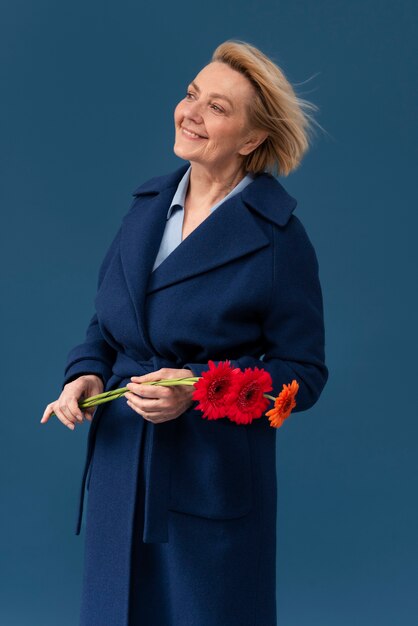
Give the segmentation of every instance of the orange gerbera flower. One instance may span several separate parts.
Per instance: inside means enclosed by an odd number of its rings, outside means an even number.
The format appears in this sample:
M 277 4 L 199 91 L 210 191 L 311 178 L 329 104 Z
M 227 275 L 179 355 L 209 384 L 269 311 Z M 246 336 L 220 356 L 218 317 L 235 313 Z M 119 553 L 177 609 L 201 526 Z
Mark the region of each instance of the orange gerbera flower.
M 290 384 L 283 384 L 283 388 L 279 395 L 276 397 L 274 407 L 265 414 L 269 419 L 271 426 L 278 428 L 282 425 L 284 421 L 290 414 L 292 410 L 296 405 L 295 397 L 300 386 L 294 378 Z

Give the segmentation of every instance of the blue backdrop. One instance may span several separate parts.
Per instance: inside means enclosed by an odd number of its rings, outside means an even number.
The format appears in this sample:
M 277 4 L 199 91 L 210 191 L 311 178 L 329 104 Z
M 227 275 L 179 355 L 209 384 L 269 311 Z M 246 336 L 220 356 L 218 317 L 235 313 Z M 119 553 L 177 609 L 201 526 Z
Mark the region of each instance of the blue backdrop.
M 1 408 L 0 623 L 9 626 L 74 626 L 78 619 L 84 536 L 74 536 L 76 506 L 89 422 L 71 432 L 55 418 L 43 426 L 39 422 L 46 404 L 58 398 L 67 351 L 82 340 L 92 312 L 99 264 L 131 201 L 131 191 L 150 177 L 169 172 L 183 163 L 173 152 L 174 133 L 173 112 L 188 83 L 209 60 L 214 47 L 228 38 L 238 38 L 258 46 L 282 67 L 299 94 L 321 107 L 316 119 L 323 127 L 300 168 L 281 182 L 298 200 L 297 214 L 302 220 L 317 250 L 324 297 L 329 381 L 316 407 L 292 417 L 278 432 L 278 609 L 280 626 L 407 626 L 416 624 L 418 609 L 418 505 L 417 412 L 413 395 L 416 383 L 416 250 L 411 243 L 417 232 L 416 119 L 417 72 L 416 9 L 412 2 L 397 3 L 386 0 L 245 3 L 237 0 L 198 5 L 190 1 L 151 8 L 151 3 L 3 0 L 0 23 L 1 135 L 2 277 L 2 397 Z

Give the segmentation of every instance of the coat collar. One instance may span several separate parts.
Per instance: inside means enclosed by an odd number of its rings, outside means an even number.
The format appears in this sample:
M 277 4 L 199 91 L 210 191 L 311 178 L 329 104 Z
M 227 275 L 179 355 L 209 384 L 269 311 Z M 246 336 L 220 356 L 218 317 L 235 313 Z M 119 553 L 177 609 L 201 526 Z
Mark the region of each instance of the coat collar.
M 265 172 L 256 176 L 253 182 L 245 188 L 241 193 L 243 202 L 259 213 L 264 217 L 280 226 L 284 226 L 287 222 L 297 205 L 297 200 L 288 193 L 278 180 L 269 173 Z M 133 196 L 151 195 L 159 193 L 168 188 L 177 188 L 178 184 L 185 173 L 190 166 L 189 162 L 168 174 L 152 178 L 135 189 L 132 193 Z
M 280 226 L 285 225 L 296 205 L 296 200 L 292 198 L 272 175 L 265 173 L 259 175 L 239 193 L 228 199 L 205 219 L 199 226 L 182 241 L 156 269 L 152 270 L 166 224 L 167 211 L 179 182 L 189 166 L 189 162 L 170 174 L 153 178 L 145 182 L 132 193 L 136 197 L 130 211 L 126 214 L 122 224 L 120 253 L 124 275 L 137 318 L 138 331 L 150 351 L 154 352 L 147 330 L 145 303 L 146 295 L 184 280 L 193 278 L 270 245 L 270 240 L 254 215 L 252 210 Z

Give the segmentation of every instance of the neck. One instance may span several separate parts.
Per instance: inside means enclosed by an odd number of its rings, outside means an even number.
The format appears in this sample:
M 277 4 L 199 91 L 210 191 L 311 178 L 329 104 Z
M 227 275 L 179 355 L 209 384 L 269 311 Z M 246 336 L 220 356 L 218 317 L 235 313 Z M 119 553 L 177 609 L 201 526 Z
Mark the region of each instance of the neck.
M 213 169 L 206 167 L 199 163 L 191 162 L 191 170 L 187 195 L 192 199 L 192 205 L 196 201 L 201 205 L 211 206 L 218 202 L 222 199 L 244 178 L 246 174 L 241 164 L 229 168 L 223 168 L 222 171 Z

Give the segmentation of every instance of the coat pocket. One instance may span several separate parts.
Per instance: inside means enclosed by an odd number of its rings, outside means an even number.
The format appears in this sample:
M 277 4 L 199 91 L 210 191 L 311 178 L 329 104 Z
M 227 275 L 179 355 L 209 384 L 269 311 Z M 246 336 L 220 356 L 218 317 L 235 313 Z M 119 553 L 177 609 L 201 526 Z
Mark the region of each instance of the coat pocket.
M 229 519 L 242 517 L 250 511 L 253 503 L 253 481 L 250 445 L 247 426 L 234 424 L 229 419 L 209 420 L 202 418 L 201 413 L 192 407 L 178 418 L 175 439 L 171 448 L 171 475 L 169 509 L 171 510 L 214 519 Z

